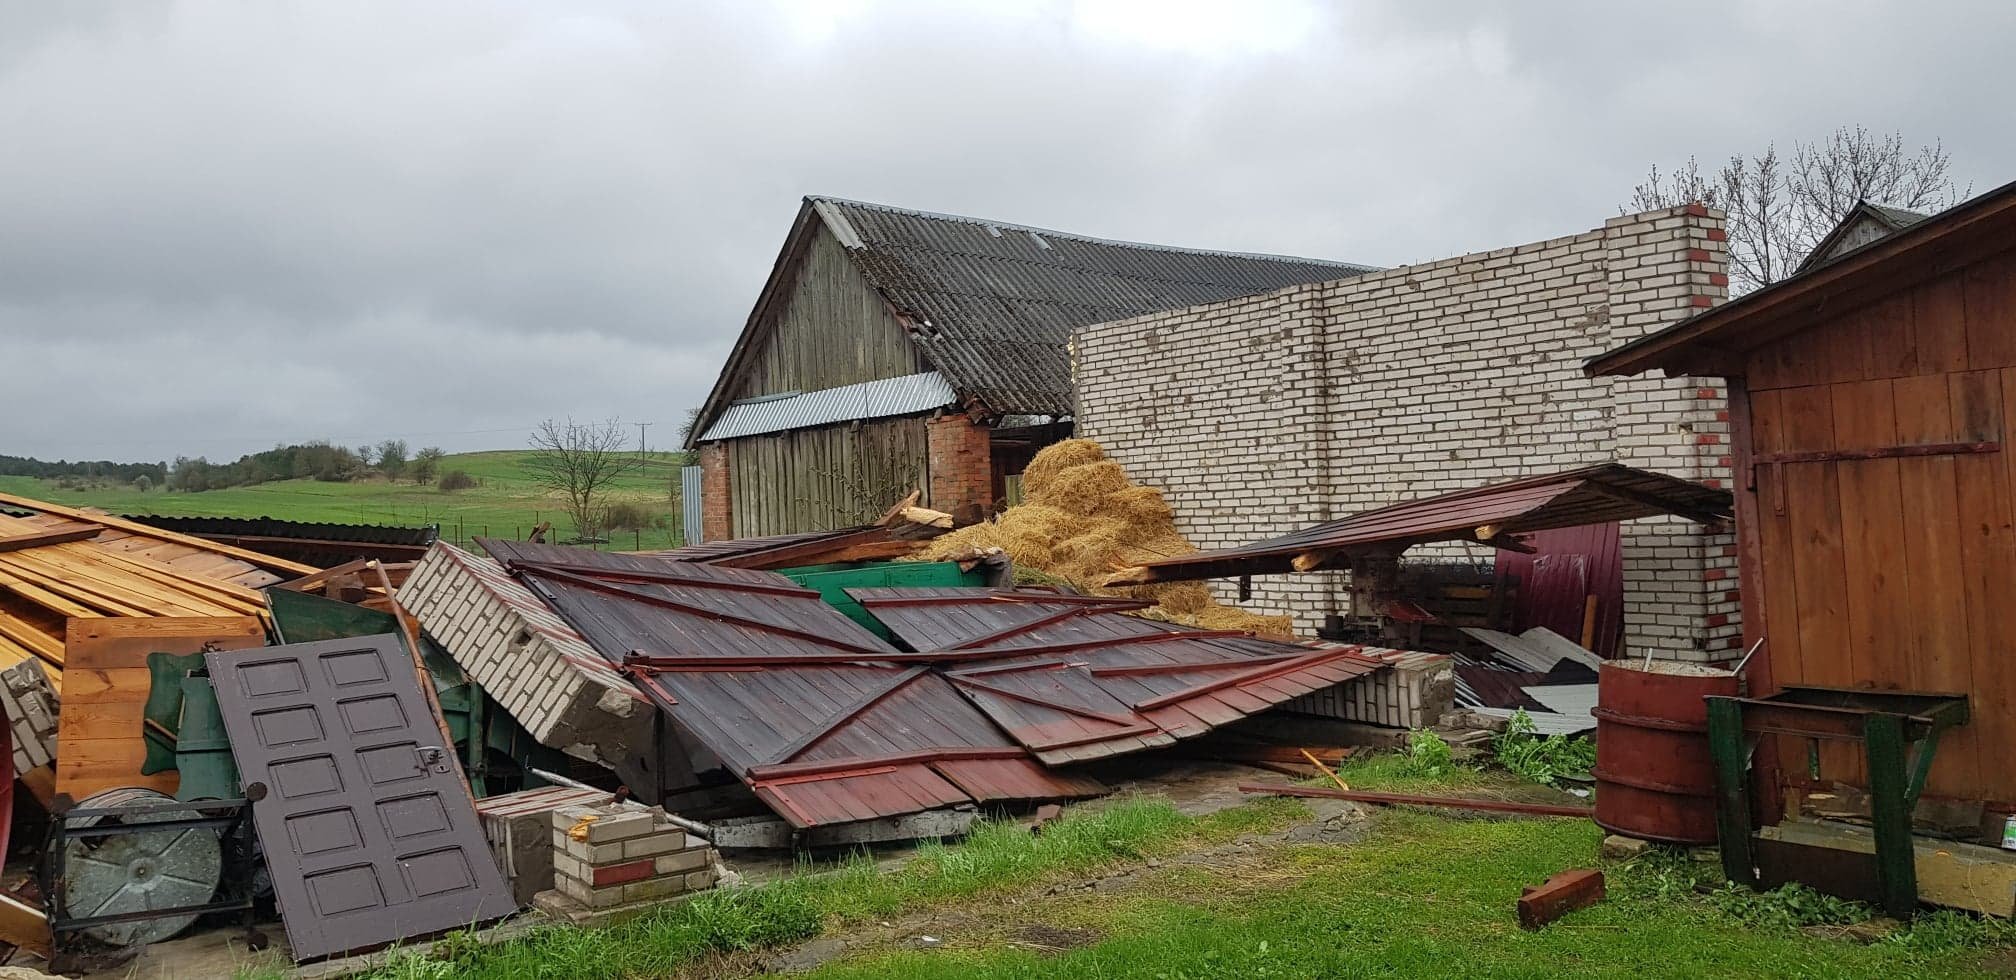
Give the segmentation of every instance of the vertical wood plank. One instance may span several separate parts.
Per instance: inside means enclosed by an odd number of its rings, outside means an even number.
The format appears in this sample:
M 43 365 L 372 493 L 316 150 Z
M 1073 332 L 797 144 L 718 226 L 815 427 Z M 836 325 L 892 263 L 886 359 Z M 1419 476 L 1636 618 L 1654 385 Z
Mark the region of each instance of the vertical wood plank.
M 1906 675 L 1913 690 L 1964 691 L 1972 687 L 1963 550 L 1954 455 L 1897 459 L 1910 532 L 1904 552 L 1912 589 L 1909 605 L 1896 611 L 1913 632 L 1916 655 Z M 1956 442 L 1961 431 L 1954 418 L 1950 375 L 1928 375 L 1895 381 L 1898 440 L 1902 444 Z M 1953 732 L 1951 748 L 1937 757 L 1927 792 L 1971 798 L 1981 782 L 1978 729 Z
M 1995 762 L 2002 754 L 1988 749 L 2016 745 L 2016 601 L 2016 523 L 2010 449 L 1999 453 L 1962 455 L 1954 460 L 1969 670 L 1970 724 L 1955 733 L 1966 732 L 1978 763 L 1977 784 L 1979 798 L 2016 801 L 2016 768 Z M 2002 374 L 1988 371 L 1950 377 L 1954 416 L 1960 422 L 1964 439 L 2007 441 L 2005 397 Z
M 1850 687 L 1854 681 L 1849 659 L 1848 596 L 1842 535 L 1843 529 L 1836 463 L 1777 464 L 1773 468 L 1784 483 L 1794 594 L 1802 652 L 1801 665 L 1806 683 Z M 1782 390 L 1783 437 L 1787 451 L 1827 451 L 1835 449 L 1831 390 L 1825 385 Z M 1860 755 L 1852 746 L 1821 745 L 1822 777 L 1857 782 L 1863 777 Z
M 1914 656 L 1912 631 L 1905 614 L 1911 599 L 1908 567 L 1904 559 L 1907 542 L 1904 501 L 1896 458 L 1799 465 L 1801 470 L 1830 465 L 1837 470 L 1843 572 L 1850 599 L 1846 607 L 1848 644 L 1834 678 L 1847 683 L 1876 678 L 1880 686 L 1907 686 Z M 1891 380 L 1831 385 L 1834 432 L 1837 447 L 1846 450 L 1894 445 L 1898 437 Z
M 1952 273 L 1913 288 L 1914 305 L 1913 320 L 1918 356 L 1919 373 L 1928 374 L 1968 370 L 1968 351 L 1962 283 L 1959 273 Z
M 1964 270 L 1962 286 L 1969 366 L 1978 370 L 2016 367 L 2016 254 L 2005 252 L 1976 263 Z
M 1911 376 L 1919 373 L 1917 344 L 1913 327 L 1914 304 L 1910 292 L 1902 292 L 1873 303 L 1864 310 L 1861 323 L 1865 362 L 1865 378 L 1889 378 Z

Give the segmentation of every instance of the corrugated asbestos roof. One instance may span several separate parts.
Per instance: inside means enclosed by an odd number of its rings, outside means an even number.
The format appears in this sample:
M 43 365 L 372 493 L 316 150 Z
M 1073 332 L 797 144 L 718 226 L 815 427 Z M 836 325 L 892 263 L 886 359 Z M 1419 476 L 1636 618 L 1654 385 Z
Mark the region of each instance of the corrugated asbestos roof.
M 1114 575 L 1108 584 L 1126 584 L 1350 567 L 1352 550 L 1398 551 L 1419 544 L 1449 540 L 1516 546 L 1516 535 L 1526 532 L 1635 519 L 1669 512 L 1702 521 L 1727 520 L 1733 507 L 1733 494 L 1672 476 L 1611 463 L 1465 490 L 1375 509 L 1252 544 L 1143 563 Z M 1293 562 L 1304 555 L 1314 559 L 1298 570 Z M 1477 536 L 1482 530 L 1492 531 L 1488 541 Z
M 869 280 L 897 310 L 914 319 L 913 338 L 954 389 L 996 414 L 1074 415 L 1072 388 L 1065 346 L 1073 330 L 1086 325 L 1263 293 L 1295 285 L 1336 280 L 1374 271 L 1368 266 L 1280 256 L 1196 250 L 1101 239 L 1005 223 L 824 197 L 806 198 Z
M 881 418 L 922 413 L 953 404 L 958 399 L 952 387 L 937 371 L 877 380 L 829 389 L 731 403 L 699 437 L 704 442 L 827 425 L 838 422 Z

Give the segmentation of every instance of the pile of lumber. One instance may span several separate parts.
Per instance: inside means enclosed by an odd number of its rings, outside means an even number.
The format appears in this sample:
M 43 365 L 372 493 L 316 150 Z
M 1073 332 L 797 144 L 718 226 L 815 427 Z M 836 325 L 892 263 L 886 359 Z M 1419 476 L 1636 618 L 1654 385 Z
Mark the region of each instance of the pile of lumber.
M 266 604 L 258 588 L 317 572 L 308 566 L 99 514 L 0 493 L 0 506 L 27 516 L 0 514 L 0 669 L 34 658 L 48 666 L 52 682 L 60 686 L 68 619 L 188 616 L 265 616 Z

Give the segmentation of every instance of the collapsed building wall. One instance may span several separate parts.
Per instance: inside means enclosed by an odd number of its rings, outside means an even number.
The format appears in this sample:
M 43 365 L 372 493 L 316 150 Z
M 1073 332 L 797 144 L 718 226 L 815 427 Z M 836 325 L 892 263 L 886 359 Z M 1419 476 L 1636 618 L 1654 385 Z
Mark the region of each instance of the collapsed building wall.
M 1078 432 L 1099 442 L 1142 483 L 1163 489 L 1187 538 L 1206 550 L 1242 544 L 1401 500 L 1609 460 L 1727 487 L 1731 469 L 1722 382 L 1703 378 L 1587 378 L 1583 361 L 1718 302 L 1726 296 L 1726 244 L 1719 213 L 1693 207 L 1619 217 L 1582 234 L 1085 328 L 1075 339 Z M 1739 641 L 1733 536 L 1665 517 L 1628 523 L 1623 527 L 1625 648 L 1693 659 L 1723 657 Z M 1298 629 L 1313 630 L 1328 612 L 1349 608 L 1346 572 L 1256 579 L 1247 609 L 1294 616 Z M 1235 584 L 1212 586 L 1227 601 L 1237 600 Z

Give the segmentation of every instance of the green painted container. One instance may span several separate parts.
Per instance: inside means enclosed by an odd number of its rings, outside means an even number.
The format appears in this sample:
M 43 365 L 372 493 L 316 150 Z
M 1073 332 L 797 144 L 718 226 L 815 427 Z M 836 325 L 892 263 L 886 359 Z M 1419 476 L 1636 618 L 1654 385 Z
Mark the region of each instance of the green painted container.
M 977 587 L 986 585 L 985 575 L 979 568 L 965 572 L 956 562 L 875 562 L 818 565 L 779 570 L 779 574 L 820 593 L 823 600 L 879 637 L 891 638 L 888 629 L 846 594 L 846 589 L 896 587 L 912 588 Z

